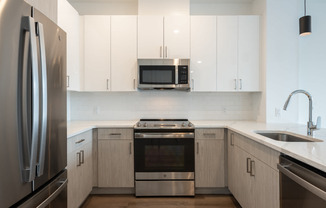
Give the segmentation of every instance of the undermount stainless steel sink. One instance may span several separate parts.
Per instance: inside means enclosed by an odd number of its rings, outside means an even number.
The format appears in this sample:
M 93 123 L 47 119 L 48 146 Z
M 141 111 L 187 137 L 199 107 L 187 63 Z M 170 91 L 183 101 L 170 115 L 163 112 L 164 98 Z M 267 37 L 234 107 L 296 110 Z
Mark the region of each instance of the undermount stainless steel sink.
M 289 132 L 283 131 L 255 131 L 255 133 L 273 140 L 285 142 L 322 142 L 322 140 L 320 140 L 313 138 L 295 134 Z

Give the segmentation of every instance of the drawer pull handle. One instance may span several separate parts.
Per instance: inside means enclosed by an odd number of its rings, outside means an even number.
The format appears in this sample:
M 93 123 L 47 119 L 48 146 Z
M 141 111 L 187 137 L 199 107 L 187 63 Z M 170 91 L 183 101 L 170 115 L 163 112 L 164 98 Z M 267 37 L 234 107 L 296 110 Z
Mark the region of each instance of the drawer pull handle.
M 251 173 L 251 158 L 247 158 L 247 173 Z
M 79 151 L 77 154 L 77 167 L 81 166 L 81 154 Z
M 108 135 L 113 136 L 121 136 L 121 133 L 111 133 Z
M 77 144 L 81 143 L 85 141 L 85 139 L 82 139 L 74 143 Z
M 214 133 L 205 133 L 202 135 L 207 136 L 216 136 L 216 134 Z
M 231 139 L 230 137 L 231 142 L 230 140 L 231 146 L 234 146 L 234 135 L 235 134 L 231 133 Z
M 250 163 L 250 176 L 255 176 L 255 161 L 252 160 Z
M 84 164 L 84 150 L 82 150 L 80 151 L 81 155 L 81 164 Z

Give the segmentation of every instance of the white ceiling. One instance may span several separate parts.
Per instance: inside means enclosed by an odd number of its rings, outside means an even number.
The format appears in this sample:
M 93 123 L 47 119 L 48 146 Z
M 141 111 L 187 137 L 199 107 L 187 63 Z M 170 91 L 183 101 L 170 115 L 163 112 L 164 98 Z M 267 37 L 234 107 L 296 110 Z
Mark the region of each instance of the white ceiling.
M 253 1 L 255 0 L 190 0 L 190 3 L 248 3 Z M 70 2 L 84 2 L 93 3 L 100 2 L 105 3 L 105 2 L 109 3 L 116 2 L 126 2 L 124 3 L 131 2 L 138 2 L 138 0 L 67 0 Z

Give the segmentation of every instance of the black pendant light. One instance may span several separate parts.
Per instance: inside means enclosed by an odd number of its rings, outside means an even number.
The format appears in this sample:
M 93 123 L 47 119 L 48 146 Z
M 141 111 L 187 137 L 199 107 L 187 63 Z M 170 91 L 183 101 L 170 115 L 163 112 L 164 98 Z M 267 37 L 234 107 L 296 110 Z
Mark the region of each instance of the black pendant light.
M 312 31 L 311 28 L 311 17 L 310 15 L 306 15 L 306 0 L 304 0 L 304 16 L 299 19 L 300 35 L 301 36 L 303 36 L 310 35 Z

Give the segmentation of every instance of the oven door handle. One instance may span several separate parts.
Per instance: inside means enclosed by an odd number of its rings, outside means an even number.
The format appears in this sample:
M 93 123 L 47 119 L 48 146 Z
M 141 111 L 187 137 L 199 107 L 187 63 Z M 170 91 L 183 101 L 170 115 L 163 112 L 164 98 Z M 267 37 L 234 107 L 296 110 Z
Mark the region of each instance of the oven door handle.
M 326 192 L 321 189 L 318 187 L 310 183 L 292 172 L 286 168 L 287 167 L 279 164 L 277 164 L 277 167 L 280 171 L 281 172 L 292 180 L 299 184 L 301 186 L 308 190 L 312 193 L 316 195 L 324 200 L 326 200 Z
M 182 138 L 180 139 L 187 138 L 194 138 L 194 133 L 135 133 L 135 139 L 162 139 L 160 138 L 169 139 L 177 139 Z

